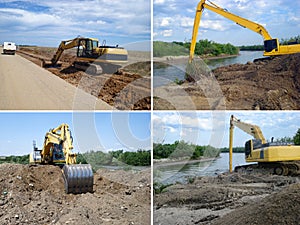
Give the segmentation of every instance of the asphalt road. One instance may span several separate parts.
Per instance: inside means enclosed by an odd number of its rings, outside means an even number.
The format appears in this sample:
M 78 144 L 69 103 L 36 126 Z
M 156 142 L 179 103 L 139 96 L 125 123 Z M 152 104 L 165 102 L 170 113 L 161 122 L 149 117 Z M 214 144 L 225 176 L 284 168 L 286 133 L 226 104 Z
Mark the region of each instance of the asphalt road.
M 108 110 L 113 108 L 105 102 L 75 87 L 46 70 L 40 67 L 18 55 L 8 55 L 0 54 L 0 110 Z M 2 49 L 0 46 L 0 53 L 2 53 Z

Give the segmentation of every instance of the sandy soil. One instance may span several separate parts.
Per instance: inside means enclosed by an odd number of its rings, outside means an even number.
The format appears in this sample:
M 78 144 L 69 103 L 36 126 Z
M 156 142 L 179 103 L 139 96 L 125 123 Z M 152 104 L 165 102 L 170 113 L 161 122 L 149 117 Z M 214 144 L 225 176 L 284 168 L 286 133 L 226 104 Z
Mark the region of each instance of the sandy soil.
M 71 49 L 64 52 L 60 60 L 61 67 L 51 68 L 46 68 L 48 70 L 62 79 L 92 95 L 106 102 L 117 109 L 128 110 L 149 110 L 151 107 L 151 93 L 150 89 L 151 85 L 151 80 L 150 76 L 151 74 L 150 53 L 146 52 L 129 52 L 128 63 L 119 69 L 117 73 L 111 74 L 91 75 L 79 70 L 72 66 L 72 64 L 76 59 L 76 53 L 74 49 Z M 26 58 L 39 65 L 41 65 L 41 59 L 50 61 L 56 50 L 56 48 L 31 47 L 22 47 L 17 53 Z
M 299 196 L 300 181 L 299 177 L 278 176 L 256 173 L 243 173 L 223 174 L 216 177 L 197 177 L 193 183 L 185 184 L 178 184 L 168 187 L 163 193 L 154 195 L 154 224 L 231 224 L 241 225 L 250 224 L 298 224 L 299 218 L 300 203 Z
M 240 64 L 236 64 L 218 68 L 210 72 L 200 66 L 196 65 L 191 75 L 197 77 L 193 82 L 186 82 L 180 85 L 174 83 L 154 89 L 154 109 L 221 109 L 244 110 L 293 110 L 300 109 L 300 80 L 299 76 L 300 72 L 300 54 L 281 56 L 268 61 L 259 61 L 254 63 Z
M 0 167 L 0 224 L 6 225 L 11 224 L 77 224 L 81 225 L 92 224 L 150 224 L 151 192 L 151 174 L 150 169 L 137 172 L 135 171 L 122 171 L 124 170 L 113 171 L 102 169 L 98 170 L 94 175 L 94 193 L 89 193 L 76 195 L 72 194 L 65 194 L 63 180 L 60 168 L 56 166 L 47 165 L 43 166 L 41 165 L 37 166 L 10 164 L 2 164 Z

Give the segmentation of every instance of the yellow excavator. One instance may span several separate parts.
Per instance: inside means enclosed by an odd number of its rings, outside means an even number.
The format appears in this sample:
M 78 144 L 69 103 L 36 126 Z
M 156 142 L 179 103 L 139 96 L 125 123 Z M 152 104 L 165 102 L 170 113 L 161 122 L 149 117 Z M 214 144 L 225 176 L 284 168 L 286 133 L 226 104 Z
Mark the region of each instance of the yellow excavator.
M 242 169 L 264 169 L 274 174 L 281 175 L 290 175 L 299 174 L 300 170 L 300 146 L 297 146 L 291 143 L 279 143 L 271 141 L 272 142 L 267 142 L 259 126 L 243 122 L 232 115 L 230 119 L 229 146 L 229 171 L 232 172 L 232 163 L 233 141 L 233 137 L 234 127 L 238 127 L 243 131 L 255 138 L 245 143 L 245 158 L 246 162 L 255 162 L 258 164 L 252 164 L 239 166 L 235 167 L 235 171 Z
M 62 168 L 62 172 L 64 180 L 65 188 L 66 193 L 84 193 L 93 191 L 93 173 L 92 168 L 90 164 L 76 164 L 76 160 L 77 154 L 72 152 L 73 146 L 73 139 L 68 124 L 62 124 L 56 128 L 51 129 L 46 133 L 44 141 L 43 148 L 39 151 L 34 141 L 33 147 L 33 151 L 30 155 L 29 162 L 32 164 L 54 164 L 63 166 Z
M 73 48 L 77 48 L 76 59 L 74 63 L 75 68 L 86 71 L 93 74 L 100 74 L 104 72 L 116 72 L 120 65 L 127 62 L 128 58 L 128 54 L 127 50 L 117 45 L 115 46 L 106 46 L 105 40 L 100 47 L 99 44 L 99 40 L 95 38 L 78 37 L 73 39 L 64 41 L 61 42 L 56 52 L 52 58 L 51 63 L 43 62 L 43 67 L 47 67 L 56 66 L 62 54 L 65 50 Z
M 247 28 L 259 34 L 263 37 L 264 41 L 264 56 L 268 56 L 272 57 L 280 55 L 299 53 L 300 51 L 300 44 L 280 45 L 278 38 L 272 38 L 266 29 L 261 25 L 241 17 L 229 12 L 225 9 L 220 7 L 208 0 L 201 0 L 197 6 L 193 29 L 192 39 L 190 49 L 190 55 L 189 59 L 190 63 L 193 60 L 196 43 L 201 17 L 204 9 L 208 9 L 228 19 L 233 21 L 242 27 Z M 207 4 L 206 1 L 210 3 L 211 4 Z

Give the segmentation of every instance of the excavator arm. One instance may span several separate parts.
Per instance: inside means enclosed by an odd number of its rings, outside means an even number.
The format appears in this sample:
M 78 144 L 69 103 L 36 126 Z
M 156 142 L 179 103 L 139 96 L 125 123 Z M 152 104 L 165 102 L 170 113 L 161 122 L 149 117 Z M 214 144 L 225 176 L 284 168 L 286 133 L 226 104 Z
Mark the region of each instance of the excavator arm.
M 78 46 L 80 39 L 81 38 L 77 38 L 73 39 L 64 41 L 61 42 L 55 54 L 52 58 L 51 61 L 54 66 L 59 60 L 61 56 L 64 51 L 64 50 L 73 48 Z
M 67 124 L 62 124 L 56 128 L 53 129 L 46 133 L 46 134 L 42 151 L 41 150 L 42 162 L 45 162 L 52 158 L 52 152 L 53 144 L 61 145 L 62 150 L 65 157 L 65 161 L 67 165 L 72 164 L 76 164 L 76 159 L 77 155 L 76 154 L 72 152 L 73 147 L 72 142 L 72 138 L 71 133 Z
M 264 41 L 264 46 L 265 50 L 264 55 L 267 56 L 271 56 L 287 54 L 291 54 L 300 52 L 300 45 L 298 44 L 287 46 L 280 46 L 279 42 L 277 38 L 273 39 L 268 32 L 263 26 L 259 24 L 241 17 L 229 12 L 225 9 L 220 7 L 208 0 L 201 0 L 197 6 L 194 22 L 192 38 L 190 47 L 190 51 L 189 62 L 193 61 L 197 37 L 203 10 L 205 8 L 214 12 L 228 19 L 233 21 L 242 27 L 247 28 L 259 34 L 263 37 Z M 210 3 L 211 4 L 207 4 L 206 1 Z
M 235 125 L 237 127 L 246 133 L 252 136 L 256 139 L 260 140 L 262 143 L 263 144 L 267 143 L 267 142 L 259 126 L 243 122 L 238 119 L 232 115 L 231 114 L 230 123 L 229 142 L 229 169 L 231 173 L 232 171 L 232 162 L 233 144 L 233 134 Z

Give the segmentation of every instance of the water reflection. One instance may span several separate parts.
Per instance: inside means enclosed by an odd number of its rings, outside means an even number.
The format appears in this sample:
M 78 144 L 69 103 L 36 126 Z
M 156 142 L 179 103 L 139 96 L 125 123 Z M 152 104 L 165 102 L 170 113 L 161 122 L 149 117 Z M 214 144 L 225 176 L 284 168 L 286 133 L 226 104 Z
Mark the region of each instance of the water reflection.
M 215 176 L 221 173 L 228 172 L 229 157 L 229 153 L 221 153 L 219 158 L 217 158 L 211 161 L 204 162 L 200 162 L 189 164 L 182 164 L 163 166 L 154 166 L 154 180 L 164 184 L 177 183 L 175 182 L 186 183 L 189 177 L 202 176 Z M 245 159 L 245 155 L 242 153 L 233 153 L 233 167 L 246 164 Z

